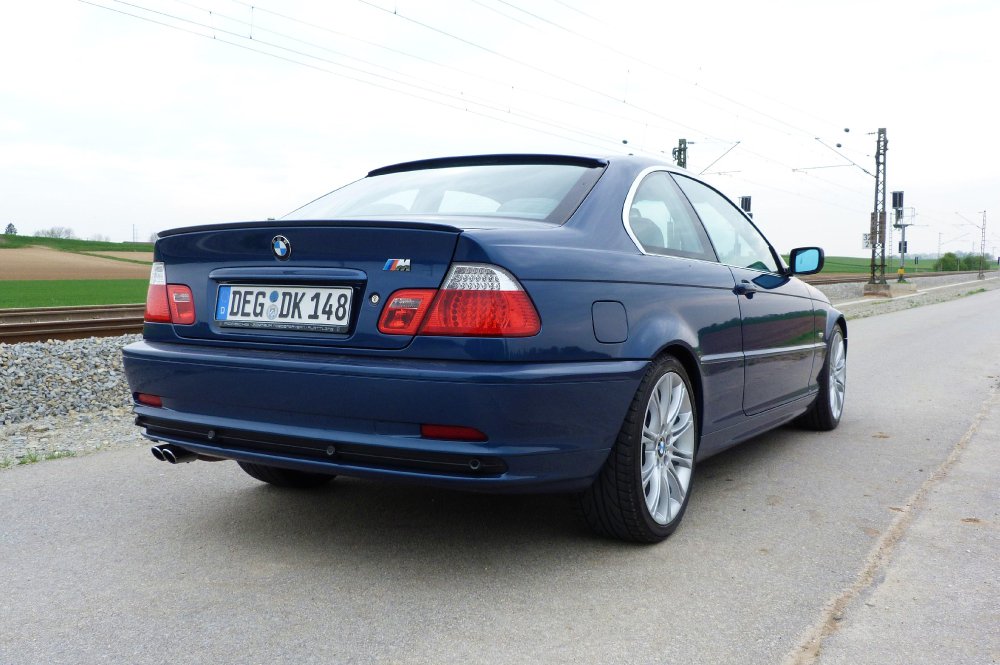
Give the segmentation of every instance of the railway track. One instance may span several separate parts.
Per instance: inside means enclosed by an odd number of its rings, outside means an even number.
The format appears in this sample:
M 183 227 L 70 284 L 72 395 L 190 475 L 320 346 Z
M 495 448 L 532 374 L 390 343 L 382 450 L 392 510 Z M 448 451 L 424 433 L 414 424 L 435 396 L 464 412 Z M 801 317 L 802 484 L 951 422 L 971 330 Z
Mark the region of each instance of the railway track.
M 139 304 L 118 305 L 9 309 L 0 310 L 0 343 L 10 343 L 40 341 L 51 339 L 65 340 L 96 336 L 111 336 L 142 332 L 144 305 Z
M 0 343 L 42 341 L 50 339 L 66 340 L 94 336 L 111 336 L 142 332 L 144 304 L 127 304 L 83 307 L 62 307 L 15 309 L 0 309 Z M 850 274 L 814 275 L 804 277 L 804 281 L 815 285 L 868 282 L 868 274 Z M 911 274 L 910 277 L 925 277 L 964 274 L 975 275 L 977 271 L 966 272 L 928 273 Z

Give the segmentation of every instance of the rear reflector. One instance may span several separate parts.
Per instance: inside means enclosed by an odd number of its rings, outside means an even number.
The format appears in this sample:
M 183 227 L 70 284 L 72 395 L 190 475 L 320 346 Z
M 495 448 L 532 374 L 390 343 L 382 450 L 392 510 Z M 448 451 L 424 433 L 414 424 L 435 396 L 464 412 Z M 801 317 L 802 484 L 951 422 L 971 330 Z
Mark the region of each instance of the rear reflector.
M 135 393 L 136 401 L 144 405 L 156 407 L 162 407 L 162 399 L 160 396 L 143 393 Z
M 461 426 L 457 426 L 426 424 L 421 424 L 420 429 L 422 439 L 423 438 L 458 441 L 482 442 L 487 440 L 487 436 L 482 432 L 474 428 Z

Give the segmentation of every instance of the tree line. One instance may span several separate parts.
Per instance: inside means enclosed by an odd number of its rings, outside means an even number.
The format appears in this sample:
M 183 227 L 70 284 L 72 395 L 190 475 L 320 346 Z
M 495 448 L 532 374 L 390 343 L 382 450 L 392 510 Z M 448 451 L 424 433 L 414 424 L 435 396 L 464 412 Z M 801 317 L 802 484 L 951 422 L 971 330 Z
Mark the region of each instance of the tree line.
M 935 262 L 934 267 L 935 271 L 954 271 L 961 270 L 966 271 L 979 270 L 981 265 L 984 268 L 989 269 L 993 267 L 995 258 L 990 256 L 985 255 L 981 257 L 976 254 L 967 254 L 960 257 L 956 254 L 952 252 L 947 252 Z

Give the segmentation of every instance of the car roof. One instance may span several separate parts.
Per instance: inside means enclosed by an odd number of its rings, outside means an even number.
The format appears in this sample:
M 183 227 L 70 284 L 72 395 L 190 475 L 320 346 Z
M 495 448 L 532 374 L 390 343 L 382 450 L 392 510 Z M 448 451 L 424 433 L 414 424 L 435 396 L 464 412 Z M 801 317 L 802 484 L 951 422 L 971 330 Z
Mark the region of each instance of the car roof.
M 631 155 L 612 155 L 606 156 L 536 153 L 510 153 L 508 154 L 490 154 L 440 157 L 399 163 L 375 169 L 366 174 L 370 177 L 393 173 L 429 169 L 468 166 L 516 164 L 550 164 L 573 165 L 591 168 L 605 167 L 611 164 L 628 164 L 634 167 L 643 168 L 653 166 L 684 173 L 684 169 L 648 157 Z

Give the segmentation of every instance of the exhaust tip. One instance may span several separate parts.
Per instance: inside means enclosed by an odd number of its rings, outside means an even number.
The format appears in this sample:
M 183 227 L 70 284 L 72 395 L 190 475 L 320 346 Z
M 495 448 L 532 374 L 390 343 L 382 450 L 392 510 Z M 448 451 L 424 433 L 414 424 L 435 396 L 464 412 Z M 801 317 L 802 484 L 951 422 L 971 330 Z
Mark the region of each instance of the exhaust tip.
M 152 446 L 151 451 L 152 455 L 159 461 L 167 461 L 162 448 L 158 446 Z
M 474 472 L 480 470 L 481 466 L 482 466 L 480 460 L 476 459 L 471 459 L 468 464 L 470 470 Z

